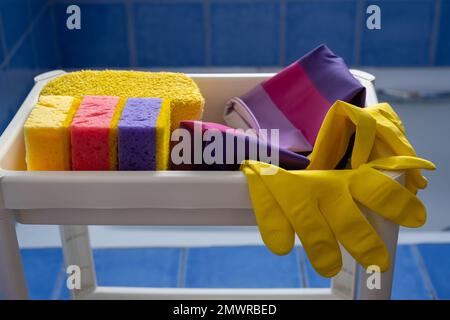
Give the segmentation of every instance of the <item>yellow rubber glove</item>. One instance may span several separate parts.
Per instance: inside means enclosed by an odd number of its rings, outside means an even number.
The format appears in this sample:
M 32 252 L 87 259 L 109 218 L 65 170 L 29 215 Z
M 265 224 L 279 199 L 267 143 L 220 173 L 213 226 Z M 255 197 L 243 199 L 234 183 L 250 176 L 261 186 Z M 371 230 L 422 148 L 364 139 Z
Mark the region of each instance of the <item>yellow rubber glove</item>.
M 415 150 L 408 141 L 402 122 L 393 109 L 386 102 L 365 108 L 360 108 L 342 101 L 337 101 L 327 113 L 318 135 L 313 151 L 310 156 L 311 163 L 307 169 L 312 170 L 334 169 L 346 152 L 351 137 L 355 132 L 355 139 L 351 157 L 351 167 L 354 169 L 372 160 L 392 156 L 416 156 Z M 427 180 L 422 175 L 419 169 L 411 169 L 406 172 L 405 186 L 416 195 L 418 189 L 426 188 Z
M 263 241 L 271 251 L 277 254 L 287 254 L 293 247 L 296 232 L 315 270 L 323 276 L 330 277 L 336 275 L 343 266 L 338 241 L 362 266 L 378 265 L 383 272 L 389 268 L 389 255 L 384 243 L 359 209 L 355 200 L 387 219 L 407 227 L 418 227 L 424 224 L 426 217 L 425 207 L 417 197 L 391 178 L 375 169 L 391 170 L 426 169 L 432 170 L 436 167 L 429 161 L 414 157 L 388 157 L 365 164 L 354 170 L 309 170 L 288 171 L 265 163 L 253 161 L 244 161 L 240 168 L 246 175 L 256 218 Z M 272 175 L 263 174 L 263 172 L 277 172 Z

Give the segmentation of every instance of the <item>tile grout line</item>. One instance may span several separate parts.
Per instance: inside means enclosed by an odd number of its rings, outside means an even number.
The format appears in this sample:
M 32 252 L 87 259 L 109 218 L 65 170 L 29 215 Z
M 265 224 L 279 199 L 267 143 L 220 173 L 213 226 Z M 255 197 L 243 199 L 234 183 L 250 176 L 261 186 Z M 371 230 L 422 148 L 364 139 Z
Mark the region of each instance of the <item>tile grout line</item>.
M 126 11 L 127 19 L 127 24 L 128 44 L 129 62 L 129 66 L 133 68 L 136 67 L 137 63 L 137 56 L 135 36 L 135 24 L 134 13 L 133 0 L 125 0 Z
M 3 65 L 4 60 L 5 61 L 7 54 L 6 44 L 5 35 L 4 33 L 2 15 L 0 11 L 0 45 L 1 49 L 3 52 L 3 57 L 4 55 L 3 61 L 0 61 L 0 65 Z M 1 67 L 0 67 L 1 70 L 3 68 Z
M 438 41 L 440 31 L 441 15 L 441 0 L 435 0 L 434 11 L 434 15 L 433 24 L 430 37 L 429 58 L 429 64 L 430 66 L 434 66 L 436 62 L 436 57 L 437 47 L 439 40 Z
M 418 245 L 411 245 L 411 251 L 418 265 L 420 274 L 421 274 L 426 288 L 433 300 L 437 300 L 438 296 L 432 282 L 422 256 L 417 246 Z
M 45 11 L 45 5 L 38 13 L 35 17 L 22 35 L 12 48 L 5 58 L 3 62 L 0 65 L 0 69 L 3 69 L 11 60 L 26 40 L 28 36 L 30 36 L 34 27 L 34 26 L 38 20 L 43 14 Z
M 354 55 L 352 64 L 356 66 L 359 66 L 361 62 L 361 48 L 363 31 L 362 30 L 364 27 L 364 18 L 363 20 L 364 15 L 364 13 L 363 15 L 364 9 L 363 0 L 357 0 L 355 4 L 356 6 L 355 32 L 354 46 L 353 55 Z M 350 62 L 349 65 L 351 65 Z
M 286 13 L 287 9 L 287 5 L 286 0 L 280 0 L 280 12 L 279 17 L 280 21 L 279 26 L 280 26 L 279 35 L 280 39 L 279 40 L 279 57 L 278 61 L 280 66 L 282 67 L 285 65 L 286 61 L 286 50 L 287 52 L 286 43 L 286 28 L 287 20 L 286 22 L 287 17 Z
M 204 0 L 203 3 L 203 17 L 204 15 L 203 27 L 204 33 L 203 31 L 204 41 L 204 56 L 205 54 L 204 60 L 205 66 L 211 66 L 212 62 L 212 51 L 211 44 L 212 46 L 211 31 L 211 14 L 210 1 L 208 0 Z
M 33 31 L 36 31 L 36 29 L 34 25 L 33 28 L 32 33 L 30 38 L 31 42 L 31 47 L 33 56 L 34 64 L 34 69 L 37 70 L 39 69 L 39 65 L 38 60 L 36 46 L 36 40 L 34 35 L 35 35 Z M 30 17 L 34 14 L 33 13 L 31 9 L 31 3 L 29 0 L 27 3 L 27 10 L 29 11 Z M 48 3 L 47 1 L 45 4 L 44 2 L 43 8 L 46 8 Z
M 56 57 L 58 65 L 57 67 L 62 68 L 62 60 L 61 47 L 59 43 L 58 37 L 59 35 L 57 31 L 57 25 L 56 21 L 55 12 L 54 0 L 49 0 L 49 11 L 51 19 L 52 28 L 52 32 L 54 37 L 54 43 L 53 43 L 56 55 Z
M 187 263 L 186 265 L 187 260 L 188 250 L 187 248 L 181 248 L 180 253 L 180 260 L 178 272 L 178 276 L 177 287 L 179 288 L 183 288 L 185 287 L 186 273 Z

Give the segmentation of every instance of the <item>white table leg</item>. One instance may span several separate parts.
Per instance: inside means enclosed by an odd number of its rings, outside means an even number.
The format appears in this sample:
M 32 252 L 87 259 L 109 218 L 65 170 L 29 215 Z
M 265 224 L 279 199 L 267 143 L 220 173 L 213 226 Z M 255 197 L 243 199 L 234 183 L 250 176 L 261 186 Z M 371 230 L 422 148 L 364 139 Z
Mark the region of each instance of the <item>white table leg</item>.
M 358 276 L 358 265 L 348 252 L 341 246 L 342 257 L 343 263 L 342 269 L 332 280 L 332 292 L 337 295 L 345 299 L 353 300 L 356 299 L 357 292 Z
M 0 298 L 7 299 L 28 299 L 28 295 L 25 277 L 22 264 L 15 228 L 13 217 L 13 213 L 11 211 L 0 208 Z
M 385 243 L 390 255 L 390 266 L 389 270 L 383 273 L 379 274 L 380 278 L 380 288 L 374 288 L 370 289 L 367 285 L 367 281 L 372 282 L 368 278 L 374 275 L 361 268 L 361 274 L 360 299 L 365 300 L 387 300 L 391 298 L 392 285 L 393 281 L 393 275 L 395 267 L 395 258 L 398 239 L 399 225 L 387 220 L 376 214 L 368 214 L 367 217 L 369 221 Z
M 87 226 L 81 225 L 62 225 L 60 228 L 61 240 L 66 268 L 72 265 L 78 266 L 80 270 L 81 281 L 80 289 L 75 289 L 71 290 L 72 296 L 75 299 L 82 299 L 87 295 L 94 291 L 97 285 L 96 280 L 95 269 L 89 237 L 89 231 Z

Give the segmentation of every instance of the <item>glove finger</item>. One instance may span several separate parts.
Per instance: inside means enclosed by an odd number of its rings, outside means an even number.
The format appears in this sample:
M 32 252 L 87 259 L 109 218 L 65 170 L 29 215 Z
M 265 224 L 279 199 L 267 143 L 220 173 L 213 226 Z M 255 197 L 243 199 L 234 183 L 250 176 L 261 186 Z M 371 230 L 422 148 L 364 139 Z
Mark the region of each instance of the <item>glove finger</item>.
M 333 201 L 327 201 L 321 202 L 319 207 L 332 229 L 337 239 L 352 256 L 357 261 L 365 268 L 374 265 L 378 266 L 382 272 L 388 270 L 390 261 L 389 257 L 389 253 L 384 243 L 375 230 L 365 217 L 348 192 L 340 195 Z
M 342 111 L 347 115 L 349 119 L 356 127 L 355 139 L 352 152 L 351 160 L 351 164 L 352 168 L 357 168 L 361 165 L 367 162 L 375 140 L 376 130 L 376 122 L 374 118 L 367 112 L 365 110 L 347 103 L 342 102 Z
M 345 154 L 349 141 L 355 130 L 355 126 L 349 123 L 345 115 L 341 114 L 340 102 L 336 101 L 327 113 L 319 131 L 312 153 L 309 155 L 310 163 L 306 170 L 334 169 Z M 339 132 L 339 135 L 333 134 L 335 132 Z
M 436 166 L 431 162 L 427 160 L 418 157 L 412 156 L 391 156 L 370 161 L 369 163 L 365 164 L 365 166 L 378 169 L 395 171 L 396 170 L 421 169 L 431 170 L 435 170 Z
M 428 181 L 422 174 L 420 169 L 412 169 L 405 172 L 406 177 L 405 175 L 406 184 L 405 182 L 406 186 L 410 191 L 411 189 L 409 188 L 413 187 L 417 190 L 418 189 L 424 189 L 427 187 Z
M 392 108 L 387 103 L 383 103 L 374 106 L 367 109 L 370 114 L 376 119 L 377 125 L 377 139 L 381 140 L 387 146 L 397 155 L 406 155 L 415 156 L 416 154 L 414 149 L 407 138 L 405 130 L 401 120 Z
M 350 184 L 350 190 L 353 197 L 365 206 L 383 217 L 403 226 L 410 227 L 418 227 L 423 225 L 426 220 L 426 210 L 422 202 L 412 193 L 407 189 L 391 178 L 380 172 L 374 169 L 364 168 L 354 175 Z
M 300 203 L 290 208 L 286 208 L 287 215 L 299 238 L 312 265 L 319 274 L 325 277 L 333 277 L 342 269 L 342 259 L 340 249 L 335 237 L 330 227 L 324 218 L 316 205 L 309 203 Z
M 294 231 L 288 220 L 283 213 L 280 206 L 270 192 L 266 187 L 258 174 L 253 171 L 251 167 L 243 165 L 241 169 L 246 176 L 251 200 L 252 200 L 253 208 L 255 216 L 262 239 L 266 246 L 274 253 L 278 255 L 284 255 L 289 253 L 292 249 L 294 245 L 295 239 Z
M 327 277 L 331 277 L 335 275 L 341 270 L 342 264 L 342 260 L 339 246 L 333 233 L 326 221 L 318 209 L 316 199 L 307 196 L 310 186 L 305 185 L 306 180 L 301 177 L 311 176 L 313 171 L 286 171 L 280 168 L 276 175 L 261 175 L 260 177 L 264 184 L 277 201 L 299 238 L 311 263 L 316 271 L 323 276 Z M 299 198 L 299 194 L 305 195 Z

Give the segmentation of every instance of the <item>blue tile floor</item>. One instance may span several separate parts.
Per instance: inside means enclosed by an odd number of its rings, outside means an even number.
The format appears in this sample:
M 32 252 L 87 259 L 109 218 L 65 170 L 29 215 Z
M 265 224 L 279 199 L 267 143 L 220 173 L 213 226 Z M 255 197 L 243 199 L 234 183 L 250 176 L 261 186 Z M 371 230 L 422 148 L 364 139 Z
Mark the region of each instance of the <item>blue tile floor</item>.
M 279 257 L 273 255 L 263 246 L 237 246 L 235 247 L 188 248 L 138 248 L 94 249 L 94 257 L 98 282 L 101 286 L 141 286 L 164 287 L 227 287 L 243 288 L 247 287 L 262 288 L 328 287 L 331 281 L 316 274 L 308 261 L 302 248 L 297 248 L 287 256 Z M 400 245 L 397 252 L 392 299 L 450 299 L 450 244 L 420 244 L 418 245 Z M 25 249 L 21 251 L 30 293 L 31 299 L 68 299 L 70 295 L 65 285 L 65 277 L 61 248 L 46 248 L 44 249 Z

